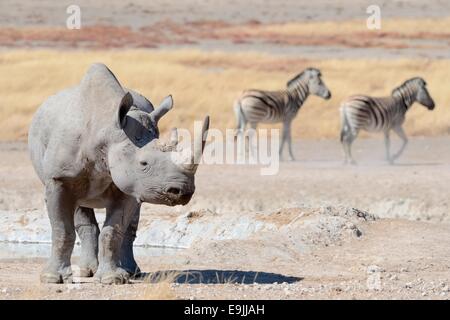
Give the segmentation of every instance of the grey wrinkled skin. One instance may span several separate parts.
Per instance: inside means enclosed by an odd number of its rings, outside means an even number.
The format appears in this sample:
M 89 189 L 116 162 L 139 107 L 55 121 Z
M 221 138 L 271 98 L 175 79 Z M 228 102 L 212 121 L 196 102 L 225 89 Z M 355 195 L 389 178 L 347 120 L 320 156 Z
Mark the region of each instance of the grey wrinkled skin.
M 80 276 L 85 277 L 90 277 L 94 275 L 97 270 L 98 262 L 98 245 L 99 229 L 95 214 L 93 209 L 80 207 L 75 213 L 75 227 L 81 243 L 81 261 L 79 262 Z M 141 272 L 134 257 L 133 248 L 133 243 L 136 237 L 140 214 L 140 204 L 135 212 L 127 230 L 124 235 L 122 242 L 120 257 L 120 267 L 127 271 L 130 276 L 138 276 Z M 134 106 L 147 113 L 151 113 L 154 109 L 152 103 L 138 93 L 130 89 L 124 88 L 124 90 L 129 92 L 132 96 Z M 157 132 L 156 138 L 159 138 L 159 133 Z
M 140 206 L 142 202 L 170 205 L 183 205 L 189 202 L 195 190 L 194 176 L 197 166 L 193 161 L 195 156 L 201 155 L 210 119 L 205 119 L 200 138 L 204 142 L 192 152 L 192 156 L 188 162 L 175 163 L 176 156 L 183 151 L 177 147 L 177 140 L 171 140 L 170 144 L 161 143 L 157 125 L 160 118 L 172 108 L 173 101 L 169 95 L 156 109 L 145 98 L 134 92 L 127 92 L 104 64 L 94 64 L 89 69 L 79 85 L 56 94 L 43 103 L 33 118 L 28 135 L 30 157 L 37 174 L 45 187 L 45 198 L 52 231 L 52 249 L 51 256 L 41 275 L 41 282 L 48 283 L 70 282 L 72 277 L 70 261 L 77 231 L 81 240 L 82 254 L 80 264 L 82 276 L 94 275 L 99 282 L 107 284 L 128 282 L 129 276 L 139 270 L 131 252 L 139 219 Z M 94 213 L 94 208 L 106 208 L 106 217 L 103 227 L 99 229 Z

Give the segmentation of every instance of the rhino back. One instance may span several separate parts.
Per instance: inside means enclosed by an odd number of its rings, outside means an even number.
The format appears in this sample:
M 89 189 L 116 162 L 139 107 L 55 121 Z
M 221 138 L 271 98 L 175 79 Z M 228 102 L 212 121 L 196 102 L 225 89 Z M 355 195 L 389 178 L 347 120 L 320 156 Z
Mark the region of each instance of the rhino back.
M 79 88 L 76 87 L 64 90 L 46 100 L 39 108 L 33 117 L 28 136 L 28 147 L 32 163 L 39 177 L 43 182 L 48 179 L 55 176 L 75 173 L 70 171 L 77 171 L 76 165 L 78 153 L 80 145 L 80 139 L 84 126 L 83 116 L 82 111 L 78 103 Z
M 39 176 L 44 183 L 47 179 L 58 178 L 75 177 L 92 173 L 92 168 L 96 169 L 96 174 L 102 176 L 103 171 L 108 171 L 105 164 L 106 140 L 121 137 L 121 131 L 115 121 L 118 107 L 125 93 L 122 87 L 115 76 L 104 64 L 98 63 L 91 65 L 79 84 L 73 88 L 64 90 L 46 100 L 36 113 L 32 122 L 29 133 L 29 146 L 32 162 Z

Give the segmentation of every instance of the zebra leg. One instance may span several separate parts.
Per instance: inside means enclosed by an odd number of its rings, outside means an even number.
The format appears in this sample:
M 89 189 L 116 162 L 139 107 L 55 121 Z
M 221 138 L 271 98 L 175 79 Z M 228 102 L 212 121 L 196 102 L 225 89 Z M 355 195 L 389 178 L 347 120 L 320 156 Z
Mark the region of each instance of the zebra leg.
M 391 164 L 393 163 L 393 160 L 390 155 L 390 134 L 389 129 L 384 131 L 384 135 L 386 160 Z
M 400 126 L 396 127 L 393 128 L 393 129 L 398 136 L 402 139 L 402 145 L 400 149 L 392 158 L 392 160 L 396 160 L 403 152 L 406 147 L 407 143 L 408 143 L 408 139 L 402 127 Z
M 237 150 L 237 151 L 242 158 L 245 153 L 245 141 L 241 140 L 244 138 L 245 139 L 244 135 L 244 131 L 247 123 L 242 113 L 240 105 L 237 101 L 233 107 L 235 114 L 237 124 L 236 128 L 235 135 L 236 140 L 242 143 L 242 148 Z M 239 148 L 239 143 L 238 146 Z
M 344 165 L 348 164 L 349 162 L 352 164 L 356 164 L 356 163 L 353 159 L 351 153 L 351 145 L 355 138 L 356 138 L 357 132 L 357 131 L 353 133 L 353 132 L 349 124 L 347 117 L 345 113 L 346 109 L 345 106 L 341 106 L 340 110 L 341 118 L 341 125 L 340 140 L 343 147 L 344 155 Z
M 282 136 L 280 145 L 279 150 L 279 157 L 281 161 L 283 157 L 283 151 L 284 145 L 287 139 L 287 131 L 288 129 L 286 123 L 284 123 L 283 126 L 282 132 Z
M 357 131 L 356 133 L 351 131 L 352 130 L 344 130 L 341 134 L 341 141 L 343 146 L 345 157 L 345 159 L 344 164 L 351 163 L 349 164 L 356 165 L 356 161 L 353 159 L 351 151 L 351 146 L 353 142 L 356 139 L 357 135 Z
M 250 127 L 248 136 L 249 138 L 249 156 L 252 160 L 256 160 L 257 158 L 257 138 L 256 133 L 257 123 L 250 123 Z
M 286 124 L 287 130 L 287 139 L 289 155 L 290 158 L 288 159 L 291 161 L 295 161 L 295 158 L 293 154 L 292 147 L 291 130 L 291 124 L 290 122 Z

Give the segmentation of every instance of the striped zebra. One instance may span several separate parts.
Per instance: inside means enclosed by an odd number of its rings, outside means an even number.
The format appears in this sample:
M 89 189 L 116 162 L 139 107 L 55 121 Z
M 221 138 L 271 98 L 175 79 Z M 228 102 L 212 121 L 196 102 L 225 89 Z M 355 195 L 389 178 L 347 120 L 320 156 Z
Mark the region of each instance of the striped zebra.
M 305 101 L 310 94 L 316 95 L 325 99 L 331 99 L 331 93 L 322 80 L 320 70 L 313 68 L 308 68 L 287 82 L 286 90 L 274 91 L 248 90 L 243 92 L 239 98 L 234 102 L 234 109 L 237 120 L 237 135 L 242 134 L 248 122 L 253 135 L 258 123 L 283 123 L 282 139 L 279 150 L 280 157 L 281 159 L 283 148 L 286 141 L 288 143 L 290 160 L 294 160 L 291 142 L 291 123 L 294 118 Z M 254 139 L 249 135 L 251 147 L 254 154 Z
M 401 85 L 393 90 L 391 96 L 387 97 L 376 98 L 360 95 L 351 96 L 342 102 L 340 110 L 341 116 L 341 135 L 340 139 L 345 153 L 345 162 L 355 163 L 351 153 L 351 144 L 356 138 L 360 129 L 372 132 L 379 132 L 383 130 L 384 134 L 386 153 L 386 160 L 391 164 L 403 153 L 408 141 L 406 135 L 402 127 L 405 119 L 405 114 L 414 102 L 418 102 L 430 110 L 434 109 L 435 104 L 428 91 L 426 86 L 426 82 L 420 77 L 416 77 L 406 81 Z M 390 153 L 390 130 L 392 130 L 401 138 L 403 143 L 398 152 L 391 156 Z

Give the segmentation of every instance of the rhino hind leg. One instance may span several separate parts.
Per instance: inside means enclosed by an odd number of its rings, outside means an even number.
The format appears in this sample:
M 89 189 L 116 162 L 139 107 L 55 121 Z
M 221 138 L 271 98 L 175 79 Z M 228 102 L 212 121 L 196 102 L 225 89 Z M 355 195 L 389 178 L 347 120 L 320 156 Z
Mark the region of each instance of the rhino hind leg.
M 105 284 L 124 284 L 129 282 L 130 275 L 120 264 L 120 257 L 123 239 L 126 232 L 135 212 L 139 205 L 134 198 L 122 194 L 117 196 L 115 201 L 106 208 L 106 217 L 104 225 L 100 233 L 99 240 L 99 265 L 97 271 L 94 276 L 96 281 Z
M 75 228 L 81 243 L 81 254 L 79 264 L 79 277 L 92 277 L 98 269 L 98 240 L 100 232 L 94 211 L 92 208 L 78 207 L 75 212 Z
M 129 273 L 131 277 L 138 277 L 141 273 L 140 269 L 134 257 L 133 250 L 133 243 L 135 239 L 139 221 L 140 215 L 140 206 L 138 206 L 134 213 L 131 221 L 124 236 L 121 248 L 120 257 L 120 266 L 124 269 Z
M 52 245 L 51 256 L 46 267 L 45 267 L 40 276 L 41 283 L 72 283 L 71 257 L 76 237 L 74 223 L 74 212 L 75 202 L 70 192 L 64 188 L 61 182 L 53 179 L 46 186 L 46 204 L 49 217 L 51 223 L 52 235 Z

